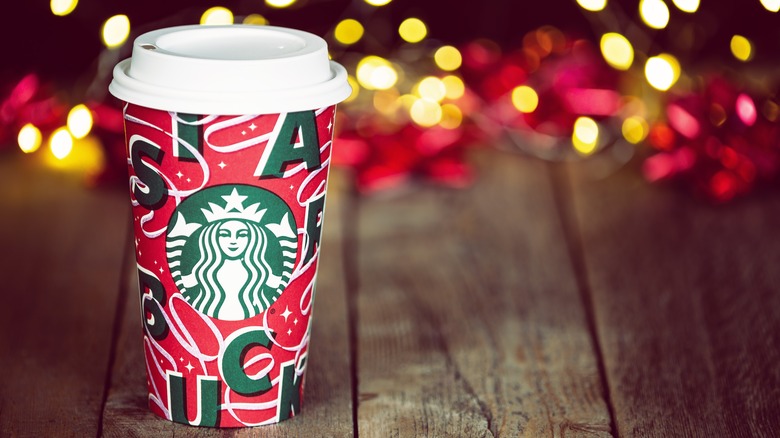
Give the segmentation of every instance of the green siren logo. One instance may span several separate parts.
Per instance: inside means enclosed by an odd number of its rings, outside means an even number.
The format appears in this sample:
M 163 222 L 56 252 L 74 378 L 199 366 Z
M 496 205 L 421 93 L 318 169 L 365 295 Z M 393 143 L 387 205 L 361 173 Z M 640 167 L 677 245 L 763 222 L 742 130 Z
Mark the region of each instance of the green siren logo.
M 273 193 L 261 188 L 245 185 L 221 185 L 202 190 L 181 202 L 172 216 L 166 241 L 167 257 L 172 276 L 183 297 L 200 313 L 222 320 L 242 320 L 263 312 L 280 296 L 290 280 L 295 261 L 298 241 L 292 212 L 283 200 Z

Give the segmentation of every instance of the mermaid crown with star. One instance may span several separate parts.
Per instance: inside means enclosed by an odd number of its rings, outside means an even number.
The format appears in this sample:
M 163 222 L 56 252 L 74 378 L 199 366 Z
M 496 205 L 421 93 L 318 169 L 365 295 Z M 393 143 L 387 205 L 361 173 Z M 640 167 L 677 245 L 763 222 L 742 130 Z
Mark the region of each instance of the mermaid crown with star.
M 244 208 L 243 203 L 247 197 L 238 194 L 236 188 L 234 188 L 230 195 L 225 195 L 221 196 L 225 201 L 225 206 L 223 207 L 211 202 L 208 203 L 210 209 L 201 209 L 206 221 L 210 223 L 218 221 L 234 219 L 237 220 L 243 220 L 260 223 L 267 209 L 258 210 L 261 203 L 255 203 Z

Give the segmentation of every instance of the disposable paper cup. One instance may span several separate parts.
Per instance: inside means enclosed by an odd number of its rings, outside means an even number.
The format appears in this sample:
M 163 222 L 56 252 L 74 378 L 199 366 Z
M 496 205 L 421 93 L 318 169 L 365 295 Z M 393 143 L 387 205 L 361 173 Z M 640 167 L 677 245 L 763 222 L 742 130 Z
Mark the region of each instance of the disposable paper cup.
M 109 91 L 127 103 L 124 112 L 129 173 L 150 410 L 172 421 L 193 425 L 219 427 L 242 427 L 275 423 L 300 413 L 311 328 L 311 320 L 336 104 L 350 95 L 344 68 L 328 59 L 325 40 L 308 33 L 275 26 L 184 26 L 153 31 L 135 39 L 132 58 L 117 64 Z

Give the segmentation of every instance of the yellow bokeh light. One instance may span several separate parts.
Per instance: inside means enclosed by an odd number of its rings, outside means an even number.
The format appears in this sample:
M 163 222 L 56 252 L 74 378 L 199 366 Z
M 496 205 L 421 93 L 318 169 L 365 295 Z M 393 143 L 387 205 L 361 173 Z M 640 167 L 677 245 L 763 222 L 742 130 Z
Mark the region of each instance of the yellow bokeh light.
M 228 25 L 233 24 L 234 18 L 232 11 L 224 7 L 217 6 L 208 9 L 203 13 L 200 19 L 200 25 Z
M 577 3 L 583 8 L 589 11 L 597 12 L 603 10 L 606 6 L 608 0 L 577 0 Z
M 417 96 L 410 94 L 404 94 L 404 95 L 399 96 L 398 101 L 406 110 L 410 110 L 413 104 L 419 99 Z
M 295 3 L 296 0 L 265 0 L 265 3 L 269 6 L 276 8 L 283 8 L 288 7 Z
M 673 2 L 678 9 L 684 12 L 691 13 L 695 13 L 698 9 L 700 4 L 700 0 L 673 0 Z
M 442 108 L 437 102 L 422 98 L 416 100 L 412 105 L 410 109 L 410 115 L 413 122 L 423 127 L 430 127 L 439 123 L 442 119 Z
M 600 43 L 601 52 L 606 61 L 614 68 L 621 70 L 626 70 L 630 68 L 632 64 L 634 56 L 634 50 L 629 40 L 622 35 L 617 33 L 607 33 L 602 36 Z
M 431 76 L 427 76 L 418 83 L 417 91 L 422 98 L 438 102 L 442 101 L 446 95 L 446 87 L 441 79 Z
M 242 21 L 243 24 L 254 25 L 268 25 L 269 21 L 262 15 L 253 13 L 246 16 Z
M 452 75 L 448 75 L 441 79 L 445 87 L 445 94 L 446 98 L 451 99 L 458 99 L 464 95 L 465 91 L 465 85 L 463 81 L 460 77 Z
M 751 60 L 753 56 L 753 51 L 751 42 L 746 37 L 739 35 L 734 35 L 730 42 L 730 48 L 733 55 L 739 60 L 745 62 Z
M 645 139 L 649 132 L 649 127 L 647 122 L 643 118 L 636 116 L 632 116 L 623 121 L 622 128 L 622 133 L 625 139 L 632 144 L 636 144 Z
M 511 98 L 514 106 L 518 111 L 525 113 L 531 113 L 538 107 L 539 99 L 538 95 L 534 89 L 528 86 L 522 85 L 524 86 L 519 86 L 513 89 Z
M 373 104 L 375 109 L 384 114 L 391 115 L 397 111 L 401 105 L 399 99 L 400 95 L 397 89 L 393 88 L 386 90 L 379 90 L 374 93 L 373 98 Z
M 463 119 L 463 115 L 461 109 L 456 105 L 448 103 L 441 106 L 442 112 L 442 118 L 440 122 L 440 126 L 447 129 L 454 129 L 458 128 L 461 124 Z
M 445 71 L 453 71 L 459 68 L 462 63 L 462 56 L 459 50 L 452 46 L 443 46 L 434 53 L 434 61 L 439 68 Z
M 680 65 L 676 58 L 668 54 L 662 54 L 648 59 L 645 66 L 645 75 L 649 84 L 658 90 L 665 91 L 672 87 L 676 83 L 679 78 L 680 72 Z
M 392 1 L 390 0 L 365 0 L 366 3 L 373 6 L 382 6 L 386 5 Z
M 57 16 L 65 16 L 74 11 L 78 3 L 78 0 L 50 0 L 50 8 L 53 14 Z
M 128 38 L 130 31 L 130 23 L 129 18 L 125 15 L 121 14 L 119 15 L 115 15 L 106 20 L 102 29 L 102 35 L 103 43 L 109 48 L 114 48 L 122 45 Z
M 340 43 L 344 45 L 349 45 L 358 42 L 362 37 L 364 33 L 364 28 L 361 23 L 353 19 L 345 19 L 338 23 L 334 31 L 334 38 Z
M 357 65 L 357 81 L 363 88 L 374 90 L 381 90 L 390 88 L 398 81 L 398 74 L 390 62 L 383 58 L 374 55 L 370 55 L 363 58 Z
M 17 138 L 18 144 L 21 150 L 26 153 L 31 153 L 37 150 L 40 146 L 42 142 L 42 135 L 39 129 L 31 123 L 26 123 L 20 130 Z
M 588 155 L 594 152 L 598 144 L 599 128 L 595 121 L 588 117 L 580 117 L 575 121 L 572 136 L 573 147 L 579 152 L 584 155 Z
M 87 136 L 91 130 L 93 123 L 93 118 L 90 110 L 85 105 L 81 104 L 71 109 L 67 117 L 67 126 L 71 134 L 77 139 L 81 139 Z
M 656 29 L 662 29 L 666 27 L 669 21 L 670 16 L 670 12 L 667 5 L 661 0 L 641 0 L 639 6 L 640 16 L 647 26 Z
M 421 41 L 427 36 L 427 28 L 424 22 L 417 18 L 408 18 L 399 25 L 398 32 L 402 39 L 410 43 L 416 43 Z
M 768 11 L 772 12 L 776 12 L 780 11 L 780 0 L 761 0 L 761 3 Z
M 73 146 L 73 139 L 70 133 L 66 127 L 61 127 L 54 131 L 49 141 L 49 146 L 52 153 L 55 157 L 61 160 L 68 156 L 72 150 Z
M 360 87 L 356 78 L 351 75 L 347 75 L 347 81 L 351 88 L 351 92 L 349 96 L 343 102 L 349 102 L 355 100 L 359 94 L 360 90 Z

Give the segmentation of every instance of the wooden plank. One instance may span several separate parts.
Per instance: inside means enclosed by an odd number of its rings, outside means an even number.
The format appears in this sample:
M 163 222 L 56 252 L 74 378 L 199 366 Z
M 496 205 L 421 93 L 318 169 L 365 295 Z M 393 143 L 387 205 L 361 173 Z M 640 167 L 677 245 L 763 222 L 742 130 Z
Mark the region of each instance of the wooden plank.
M 492 152 L 477 155 L 480 176 L 475 186 L 460 192 L 425 187 L 392 199 L 367 199 L 359 210 L 357 261 L 359 287 L 356 294 L 359 385 L 358 427 L 360 437 L 417 436 L 561 436 L 610 436 L 610 417 L 577 286 L 552 195 L 549 176 L 544 163 L 519 156 Z
M 777 290 L 780 280 L 777 218 L 780 213 L 780 195 L 768 192 L 728 206 L 714 207 L 668 187 L 652 187 L 642 180 L 633 166 L 599 182 L 585 179 L 575 166 L 572 186 L 593 305 L 620 436 L 664 437 L 669 436 L 742 436 L 747 437 L 780 436 L 780 297 Z
M 94 436 L 97 431 L 107 369 L 111 331 L 114 317 L 120 276 L 119 269 L 125 232 L 124 221 L 129 211 L 119 190 L 88 189 L 76 177 L 45 168 L 32 157 L 5 157 L 0 163 L 0 199 L 3 203 L 0 218 L 0 264 L 3 280 L 0 292 L 0 365 L 0 437 Z
M 323 248 L 318 275 L 311 348 L 307 368 L 305 396 L 301 415 L 276 425 L 236 430 L 193 427 L 170 422 L 152 414 L 147 406 L 145 373 L 135 267 L 135 261 L 131 258 L 127 271 L 126 307 L 117 346 L 117 356 L 104 415 L 103 435 L 114 437 L 139 437 L 182 434 L 195 437 L 229 436 L 234 437 L 352 437 L 352 394 L 349 376 L 350 364 L 347 329 L 347 311 L 342 259 L 342 231 L 341 227 L 344 204 L 342 198 L 347 186 L 347 179 L 335 169 L 331 174 L 325 219 L 325 229 L 322 240 Z

